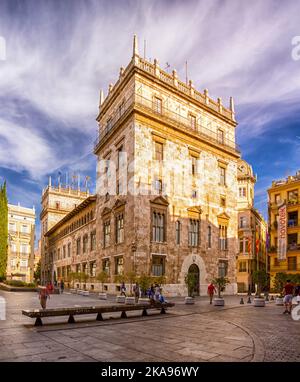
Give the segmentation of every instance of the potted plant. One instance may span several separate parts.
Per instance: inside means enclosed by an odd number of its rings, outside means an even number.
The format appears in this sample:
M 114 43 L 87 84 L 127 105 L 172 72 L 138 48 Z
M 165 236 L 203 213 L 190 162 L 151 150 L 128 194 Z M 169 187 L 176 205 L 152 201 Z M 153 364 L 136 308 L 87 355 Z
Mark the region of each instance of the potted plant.
M 212 281 L 215 286 L 216 284 L 216 286 L 218 293 L 218 297 L 214 298 L 213 303 L 214 301 L 214 306 L 223 306 L 225 305 L 225 301 L 223 297 L 221 296 L 221 292 L 225 290 L 226 285 L 230 283 L 228 278 L 224 277 L 219 277 L 217 278 L 216 278 Z
M 185 298 L 185 304 L 194 304 L 195 298 L 194 300 L 194 295 L 195 289 L 197 282 L 197 275 L 194 273 L 187 273 L 185 277 L 185 283 L 187 287 L 188 292 L 188 296 L 186 297 Z
M 104 283 L 108 282 L 109 276 L 106 271 L 102 270 L 96 277 L 97 281 L 99 281 L 101 284 L 101 292 L 99 294 L 99 299 L 105 300 L 107 299 L 107 295 L 104 291 Z
M 262 290 L 263 288 L 267 287 L 269 278 L 267 272 L 264 270 L 258 270 L 253 272 L 252 277 L 253 282 L 257 285 L 256 293 L 255 297 L 253 301 L 255 307 L 264 307 L 265 305 L 265 300 L 263 296 L 261 296 Z
M 126 304 L 131 304 L 131 305 L 135 304 L 135 297 L 133 293 L 133 284 L 136 283 L 137 279 L 137 275 L 136 274 L 133 270 L 126 275 L 126 278 L 130 285 L 129 296 L 126 296 L 125 301 Z
M 138 301 L 143 303 L 148 302 L 149 302 L 149 298 L 147 296 L 147 291 L 150 287 L 153 281 L 151 276 L 144 274 L 140 275 L 142 276 L 139 276 L 138 280 L 141 292 L 141 297 Z

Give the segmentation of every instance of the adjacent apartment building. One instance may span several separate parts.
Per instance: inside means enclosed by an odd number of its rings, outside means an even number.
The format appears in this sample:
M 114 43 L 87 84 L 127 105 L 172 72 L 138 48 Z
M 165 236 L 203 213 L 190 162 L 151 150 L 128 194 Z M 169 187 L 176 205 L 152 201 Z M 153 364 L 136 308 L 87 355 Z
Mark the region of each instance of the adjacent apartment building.
M 255 292 L 255 285 L 252 279 L 252 273 L 257 270 L 267 270 L 268 266 L 267 261 L 266 245 L 267 231 L 267 224 L 262 216 L 254 207 L 254 188 L 256 181 L 256 176 L 254 176 L 252 167 L 245 160 L 238 160 L 238 201 L 237 205 L 238 211 L 238 224 L 239 252 L 237 258 L 237 283 L 239 292 Z
M 271 285 L 276 273 L 282 272 L 291 274 L 300 273 L 300 211 L 300 170 L 295 175 L 289 176 L 285 179 L 272 182 L 272 186 L 268 190 L 269 203 L 268 205 L 270 240 L 269 258 L 270 264 Z
M 35 229 L 35 208 L 28 208 L 17 205 L 8 204 L 8 249 L 7 270 L 6 274 L 8 279 L 19 280 L 29 283 L 33 281 L 34 263 L 34 251 Z

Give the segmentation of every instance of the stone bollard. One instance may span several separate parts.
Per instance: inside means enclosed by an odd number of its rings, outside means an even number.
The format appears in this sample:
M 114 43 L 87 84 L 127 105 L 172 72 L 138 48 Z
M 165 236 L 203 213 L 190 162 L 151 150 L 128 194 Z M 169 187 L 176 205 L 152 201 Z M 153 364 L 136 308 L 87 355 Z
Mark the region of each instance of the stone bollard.
M 244 304 L 243 296 L 242 298 L 241 296 L 240 304 Z
M 247 303 L 251 304 L 251 302 L 252 304 L 251 299 L 249 295 Z

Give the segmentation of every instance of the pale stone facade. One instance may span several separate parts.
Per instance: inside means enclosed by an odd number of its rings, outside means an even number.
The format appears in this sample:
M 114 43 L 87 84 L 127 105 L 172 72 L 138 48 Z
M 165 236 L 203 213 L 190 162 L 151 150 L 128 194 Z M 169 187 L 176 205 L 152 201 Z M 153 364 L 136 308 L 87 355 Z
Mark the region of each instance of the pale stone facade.
M 44 283 L 53 279 L 53 272 L 54 266 L 49 259 L 49 255 L 47 239 L 45 236 L 46 232 L 48 231 L 77 206 L 89 196 L 88 191 L 82 191 L 79 189 L 73 189 L 70 187 L 63 187 L 59 185 L 56 187 L 51 184 L 51 179 L 49 179 L 49 185 L 43 190 L 41 203 L 42 205 L 42 210 L 40 215 L 41 227 L 41 267 L 42 271 L 41 280 Z
M 7 279 L 20 280 L 29 283 L 33 282 L 34 262 L 34 250 L 35 228 L 35 208 L 28 208 L 17 205 L 8 204 L 8 248 L 7 271 L 6 273 Z
M 238 209 L 238 226 L 239 248 L 239 252 L 237 260 L 237 276 L 238 292 L 255 292 L 255 286 L 252 279 L 252 273 L 257 270 L 268 269 L 267 260 L 266 247 L 267 233 L 267 224 L 260 213 L 254 207 L 254 188 L 256 181 L 256 176 L 253 175 L 252 167 L 245 160 L 238 160 L 238 193 L 237 195 L 238 201 L 237 205 Z
M 99 124 L 99 138 L 94 146 L 99 162 L 98 172 L 97 235 L 101 247 L 99 255 L 103 261 L 109 260 L 111 281 L 120 270 L 125 273 L 134 270 L 139 274 L 166 275 L 167 284 L 163 287 L 166 294 L 186 294 L 184 279 L 192 264 L 199 274 L 199 294 L 206 294 L 208 282 L 219 275 L 227 275 L 231 283 L 226 290 L 231 293 L 236 291 L 237 220 L 237 164 L 240 154 L 235 143 L 235 120 L 232 100 L 230 109 L 224 108 L 220 99 L 216 103 L 208 97 L 207 90 L 203 94 L 196 91 L 191 82 L 187 85 L 179 81 L 175 71 L 172 76 L 160 69 L 156 60 L 153 65 L 139 57 L 135 41 L 133 59 L 125 70 L 121 68 L 119 81 L 111 87 L 105 101 L 102 92 L 100 99 L 100 112 L 97 120 Z M 117 217 L 123 215 L 124 239 L 121 243 L 116 243 L 116 231 Z M 123 164 L 117 164 L 119 152 L 127 153 Z M 116 191 L 106 187 L 116 176 Z M 108 228 L 111 232 L 108 243 L 104 243 L 105 232 Z M 110 161 L 111 167 L 107 172 L 101 161 Z M 153 219 L 163 219 L 161 231 Z M 157 148 L 160 144 L 161 157 L 157 162 Z M 158 185 L 157 196 L 153 191 L 153 184 Z
M 96 268 L 99 268 L 97 252 L 96 233 L 96 223 L 95 216 L 96 196 L 90 196 L 82 202 L 62 219 L 45 234 L 47 241 L 47 254 L 44 263 L 45 280 L 53 281 L 66 281 L 71 282 L 70 277 L 70 273 L 86 273 L 89 277 L 89 282 L 87 287 L 95 283 L 96 272 Z

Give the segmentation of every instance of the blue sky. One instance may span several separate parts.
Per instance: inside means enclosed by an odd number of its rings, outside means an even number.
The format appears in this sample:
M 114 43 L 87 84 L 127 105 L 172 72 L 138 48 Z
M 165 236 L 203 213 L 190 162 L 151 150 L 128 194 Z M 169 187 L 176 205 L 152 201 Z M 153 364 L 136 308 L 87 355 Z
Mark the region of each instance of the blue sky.
M 34 204 L 39 214 L 42 188 L 46 185 L 48 176 L 57 177 L 58 172 L 80 173 L 82 180 L 86 174 L 92 177 L 92 190 L 95 182 L 95 159 L 92 153 L 92 144 L 97 132 L 96 116 L 100 87 L 107 93 L 109 83 L 116 81 L 120 66 L 126 66 L 131 57 L 132 36 L 135 32 L 139 38 L 141 50 L 145 38 L 147 42 L 147 59 L 158 59 L 163 68 L 168 61 L 171 70 L 175 67 L 181 79 L 185 79 L 185 61 L 188 60 L 188 76 L 200 91 L 207 87 L 212 98 L 221 97 L 225 105 L 234 96 L 238 123 L 237 140 L 241 147 L 243 156 L 253 167 L 258 176 L 255 200 L 256 206 L 266 216 L 267 190 L 272 180 L 285 177 L 300 169 L 300 90 L 300 62 L 292 59 L 292 38 L 300 34 L 300 1 L 281 1 L 255 0 L 251 2 L 237 0 L 225 1 L 164 1 L 80 1 L 28 1 L 0 0 L 0 35 L 6 39 L 7 60 L 0 62 L 0 182 L 7 179 L 9 201 L 30 207 Z

